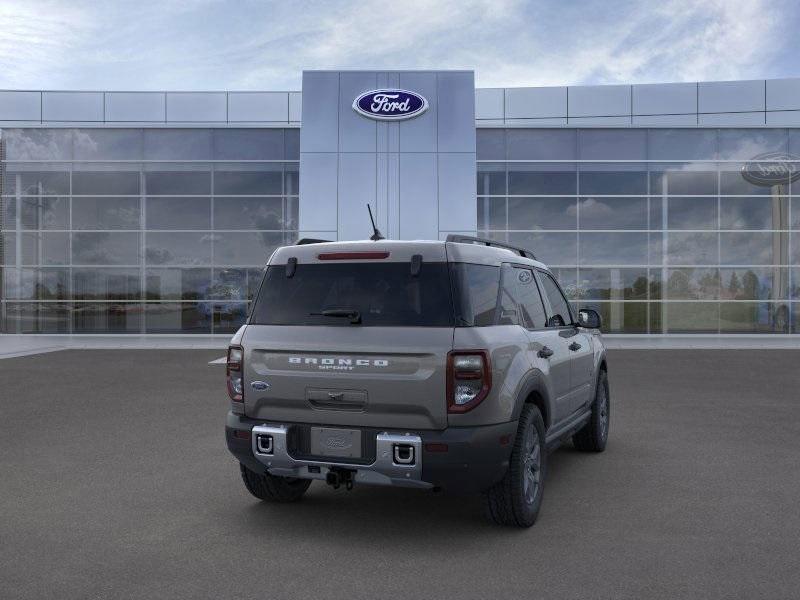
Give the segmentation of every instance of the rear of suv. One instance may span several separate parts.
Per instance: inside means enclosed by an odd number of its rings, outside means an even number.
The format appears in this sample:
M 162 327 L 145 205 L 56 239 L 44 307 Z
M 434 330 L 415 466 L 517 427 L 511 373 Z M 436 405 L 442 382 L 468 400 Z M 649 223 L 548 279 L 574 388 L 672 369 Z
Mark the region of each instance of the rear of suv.
M 547 453 L 570 437 L 580 450 L 603 451 L 608 436 L 609 400 L 605 352 L 599 332 L 600 317 L 590 309 L 576 314 L 550 271 L 527 251 L 477 238 L 451 236 L 445 241 L 391 241 L 306 243 L 280 248 L 271 256 L 247 323 L 235 334 L 228 351 L 227 374 L 231 409 L 227 417 L 226 436 L 229 449 L 239 461 L 245 486 L 258 499 L 285 502 L 299 500 L 314 479 L 348 488 L 360 483 L 483 493 L 489 518 L 498 523 L 530 527 L 536 519 L 542 498 Z

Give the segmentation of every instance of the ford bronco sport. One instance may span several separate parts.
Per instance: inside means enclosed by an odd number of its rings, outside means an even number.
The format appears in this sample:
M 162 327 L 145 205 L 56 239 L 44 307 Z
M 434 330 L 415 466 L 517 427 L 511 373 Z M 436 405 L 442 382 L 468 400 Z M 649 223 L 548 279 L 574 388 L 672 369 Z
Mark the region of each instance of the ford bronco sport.
M 302 242 L 276 250 L 270 259 L 248 321 L 233 337 L 227 356 L 227 382 L 231 403 L 226 426 L 227 446 L 238 460 L 246 489 L 261 500 L 288 502 L 300 499 L 314 479 L 348 488 L 361 483 L 484 493 L 487 516 L 496 523 L 527 527 L 535 522 L 541 503 L 548 452 L 570 438 L 579 450 L 599 452 L 605 448 L 609 426 L 609 395 L 605 351 L 599 331 L 601 317 L 593 310 L 574 311 L 551 272 L 528 251 L 492 241 L 452 235 L 445 241 Z

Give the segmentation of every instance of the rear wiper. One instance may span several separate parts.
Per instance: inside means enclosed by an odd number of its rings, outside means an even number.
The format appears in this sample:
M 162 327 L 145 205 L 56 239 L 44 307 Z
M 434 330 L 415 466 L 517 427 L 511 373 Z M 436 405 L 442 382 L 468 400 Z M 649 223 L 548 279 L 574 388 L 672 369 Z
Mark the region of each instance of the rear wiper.
M 359 311 L 352 309 L 327 309 L 320 312 L 309 313 L 310 315 L 317 316 L 336 317 L 349 318 L 351 324 L 361 324 L 361 316 Z

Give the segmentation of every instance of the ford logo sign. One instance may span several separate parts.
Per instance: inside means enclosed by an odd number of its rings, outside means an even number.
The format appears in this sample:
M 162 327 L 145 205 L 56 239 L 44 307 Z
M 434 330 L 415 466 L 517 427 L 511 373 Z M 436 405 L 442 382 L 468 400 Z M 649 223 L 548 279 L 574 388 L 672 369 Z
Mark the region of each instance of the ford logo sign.
M 399 120 L 408 119 L 420 115 L 428 109 L 428 101 L 422 96 L 410 91 L 398 89 L 381 89 L 366 92 L 358 96 L 353 103 L 353 109 L 360 114 L 371 119 L 384 120 Z
M 756 156 L 744 165 L 741 172 L 744 179 L 755 185 L 762 186 L 770 186 L 790 183 L 800 179 L 800 157 L 778 152 L 771 152 Z

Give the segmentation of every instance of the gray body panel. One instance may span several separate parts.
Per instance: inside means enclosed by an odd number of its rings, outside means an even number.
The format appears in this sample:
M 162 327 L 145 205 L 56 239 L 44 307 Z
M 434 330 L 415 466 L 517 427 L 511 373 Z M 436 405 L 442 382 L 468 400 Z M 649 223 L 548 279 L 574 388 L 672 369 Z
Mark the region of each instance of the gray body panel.
M 442 435 L 447 439 L 472 440 L 462 446 L 472 458 L 459 461 L 457 452 L 435 468 L 437 473 L 481 463 L 481 452 L 490 452 L 498 469 L 505 470 L 510 449 L 507 441 L 498 448 L 498 437 L 476 433 L 496 426 L 513 433 L 524 403 L 536 402 L 545 418 L 548 446 L 556 445 L 587 422 L 605 352 L 599 332 L 574 325 L 534 329 L 513 325 L 422 327 L 347 325 L 247 325 L 243 326 L 231 342 L 244 347 L 244 412 L 242 419 L 277 431 L 293 426 L 360 428 L 370 436 L 393 435 L 421 436 Z M 388 252 L 387 262 L 410 262 L 415 255 L 421 255 L 423 262 L 458 262 L 492 266 L 515 265 L 547 272 L 547 266 L 506 249 L 466 243 L 426 241 L 406 242 L 383 240 L 375 242 L 330 242 L 278 248 L 270 259 L 270 265 L 323 263 L 320 254 L 346 252 Z M 461 413 L 447 413 L 448 353 L 453 350 L 486 350 L 491 362 L 491 385 L 488 395 L 471 410 Z M 307 471 L 315 465 L 307 459 L 294 459 L 289 455 L 255 457 L 277 474 L 322 477 L 326 471 Z M 357 466 L 359 480 L 397 484 L 396 473 L 381 466 L 382 455 L 371 465 Z M 493 468 L 483 463 L 484 481 L 494 480 Z M 338 460 L 333 456 L 325 464 L 331 468 Z M 545 348 L 553 351 L 550 357 L 539 355 Z M 549 300 L 544 299 L 545 311 L 550 314 Z M 348 463 L 343 451 L 339 464 Z M 420 480 L 421 486 L 437 482 Z

